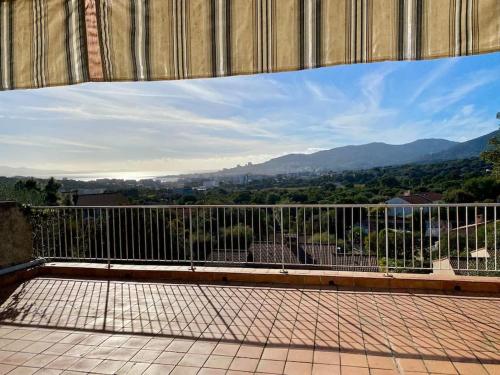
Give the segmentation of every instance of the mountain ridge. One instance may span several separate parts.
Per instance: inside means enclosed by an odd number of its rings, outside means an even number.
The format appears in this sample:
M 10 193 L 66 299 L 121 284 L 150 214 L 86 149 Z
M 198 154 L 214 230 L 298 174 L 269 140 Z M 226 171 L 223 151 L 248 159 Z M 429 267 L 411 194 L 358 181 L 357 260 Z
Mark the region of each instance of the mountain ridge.
M 373 142 L 361 145 L 349 145 L 307 154 L 294 153 L 281 156 L 262 163 L 236 167 L 208 174 L 214 176 L 262 175 L 291 174 L 301 172 L 310 172 L 327 171 L 338 172 L 348 170 L 358 170 L 378 167 L 395 166 L 414 163 L 430 163 L 440 161 L 453 160 L 478 156 L 487 146 L 489 139 L 497 135 L 498 130 L 464 142 L 457 142 L 444 139 L 434 138 L 422 139 L 399 145 L 395 145 L 382 142 Z

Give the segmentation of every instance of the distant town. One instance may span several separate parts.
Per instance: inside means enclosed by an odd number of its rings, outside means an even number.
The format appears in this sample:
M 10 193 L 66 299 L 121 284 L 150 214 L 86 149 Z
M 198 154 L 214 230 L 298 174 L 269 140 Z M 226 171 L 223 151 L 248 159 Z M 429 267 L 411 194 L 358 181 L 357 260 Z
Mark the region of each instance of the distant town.
M 402 145 L 392 145 L 381 143 L 342 147 L 307 155 L 303 154 L 291 154 L 260 164 L 249 164 L 211 173 L 159 177 L 139 180 L 103 179 L 84 181 L 66 178 L 58 179 L 48 179 L 25 177 L 0 177 L 0 200 L 13 200 L 30 205 L 105 206 L 132 204 L 291 204 L 340 203 L 344 204 L 391 203 L 401 200 L 423 204 L 439 202 L 497 202 L 500 195 L 500 180 L 498 174 L 498 131 L 461 143 L 437 139 L 425 139 Z

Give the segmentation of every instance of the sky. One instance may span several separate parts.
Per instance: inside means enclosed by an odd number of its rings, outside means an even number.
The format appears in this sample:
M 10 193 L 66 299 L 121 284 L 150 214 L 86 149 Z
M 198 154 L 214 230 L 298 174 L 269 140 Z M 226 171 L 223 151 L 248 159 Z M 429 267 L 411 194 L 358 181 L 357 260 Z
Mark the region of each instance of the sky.
M 248 76 L 180 81 L 135 83 L 95 83 L 66 87 L 0 92 L 0 175 L 27 173 L 37 175 L 54 174 L 84 176 L 134 178 L 216 170 L 250 162 L 257 163 L 288 153 L 308 153 L 340 146 L 379 141 L 394 144 L 401 144 L 424 138 L 444 138 L 457 141 L 465 141 L 497 129 L 496 113 L 500 110 L 500 53 L 472 57 L 413 62 L 390 62 L 331 67 L 305 71 Z

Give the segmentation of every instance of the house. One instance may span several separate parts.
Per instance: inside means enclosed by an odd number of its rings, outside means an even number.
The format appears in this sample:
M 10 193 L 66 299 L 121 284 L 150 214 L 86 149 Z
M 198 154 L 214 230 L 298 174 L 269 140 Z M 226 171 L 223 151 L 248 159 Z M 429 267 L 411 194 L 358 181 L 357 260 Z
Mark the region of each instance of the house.
M 434 192 L 428 192 L 416 193 L 412 194 L 409 190 L 404 195 L 387 200 L 386 203 L 392 205 L 419 205 L 423 206 L 438 203 L 442 203 L 442 194 Z M 411 209 L 407 208 L 399 207 L 388 210 L 388 215 L 392 217 L 397 216 L 397 217 L 410 216 L 412 213 Z M 423 213 L 427 213 L 429 208 L 423 207 Z
M 92 207 L 109 206 L 121 206 L 129 204 L 127 197 L 121 193 L 113 192 L 112 193 L 90 194 L 78 195 L 76 199 L 76 206 L 88 206 Z
M 481 248 L 470 252 L 469 256 L 456 256 L 444 257 L 433 261 L 433 274 L 444 275 L 479 275 L 483 272 L 488 270 L 490 271 L 495 269 L 497 263 L 500 259 L 498 259 L 500 255 L 498 250 L 494 250 L 483 248 Z
M 442 194 L 434 192 L 411 193 L 410 191 L 406 191 L 403 196 L 395 197 L 385 202 L 388 204 L 412 204 L 423 205 L 428 204 L 441 203 L 443 198 Z

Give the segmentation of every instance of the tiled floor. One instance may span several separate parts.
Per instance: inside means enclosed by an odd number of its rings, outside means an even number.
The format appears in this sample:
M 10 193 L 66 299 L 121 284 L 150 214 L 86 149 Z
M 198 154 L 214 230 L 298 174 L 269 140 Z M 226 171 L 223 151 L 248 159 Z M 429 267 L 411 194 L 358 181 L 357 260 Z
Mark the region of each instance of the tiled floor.
M 255 373 L 280 374 L 428 374 L 500 374 L 500 297 L 426 294 L 359 290 L 315 289 L 126 282 L 40 278 L 29 281 L 13 290 L 0 290 L 0 374 L 75 374 L 88 373 L 111 374 L 242 374 Z

